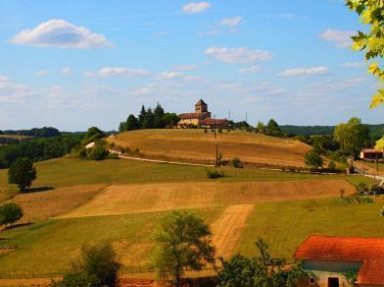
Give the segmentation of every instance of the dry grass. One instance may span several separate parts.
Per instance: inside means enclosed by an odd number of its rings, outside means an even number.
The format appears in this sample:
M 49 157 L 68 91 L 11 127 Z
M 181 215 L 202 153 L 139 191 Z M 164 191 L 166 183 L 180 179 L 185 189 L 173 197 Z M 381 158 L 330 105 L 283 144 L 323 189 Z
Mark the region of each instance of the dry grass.
M 60 188 L 54 190 L 24 194 L 20 194 L 11 200 L 17 203 L 23 208 L 24 214 L 22 221 L 27 222 L 35 220 L 44 220 L 68 212 L 92 199 L 98 192 L 100 192 L 105 185 L 87 185 L 83 186 Z
M 347 195 L 355 192 L 355 188 L 345 181 L 339 180 L 320 181 L 314 180 L 313 181 L 261 182 L 234 182 L 230 183 L 216 182 L 201 183 L 197 184 L 192 182 L 180 183 L 141 184 L 125 185 L 118 185 L 110 186 L 98 195 L 92 200 L 73 211 L 61 217 L 72 217 L 95 216 L 166 211 L 176 209 L 189 209 L 196 208 L 217 207 L 238 204 L 250 204 L 258 202 L 281 201 L 291 201 L 316 198 L 321 198 L 333 196 L 337 197 L 340 189 L 344 189 Z
M 211 225 L 213 236 L 212 244 L 216 247 L 216 257 L 222 257 L 227 259 L 233 254 L 237 247 L 246 224 L 248 217 L 252 212 L 254 205 L 252 204 L 247 204 L 243 205 L 235 205 L 227 207 L 218 219 Z
M 127 147 L 133 150 L 138 149 L 143 153 L 148 156 L 182 160 L 197 162 L 215 161 L 215 147 L 216 141 L 219 145 L 219 151 L 223 156 L 225 160 L 230 160 L 234 157 L 238 157 L 244 162 L 256 164 L 263 164 L 285 166 L 304 166 L 303 157 L 311 148 L 303 143 L 288 139 L 282 139 L 258 134 L 243 132 L 217 133 L 217 140 L 215 140 L 213 134 L 209 132 L 205 133 L 201 130 L 141 130 L 124 133 L 108 138 L 108 141 L 113 142 L 118 146 Z

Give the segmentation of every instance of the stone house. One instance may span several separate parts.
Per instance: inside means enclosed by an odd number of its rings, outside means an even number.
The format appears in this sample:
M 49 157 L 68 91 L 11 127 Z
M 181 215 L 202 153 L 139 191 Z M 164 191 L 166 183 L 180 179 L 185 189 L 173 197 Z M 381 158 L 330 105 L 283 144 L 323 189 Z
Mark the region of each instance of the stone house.
M 195 113 L 184 113 L 178 115 L 179 121 L 177 124 L 177 128 L 209 128 L 207 129 L 214 128 L 225 128 L 229 126 L 229 122 L 225 119 L 211 119 L 211 112 L 208 111 L 208 106 L 201 98 L 195 105 Z

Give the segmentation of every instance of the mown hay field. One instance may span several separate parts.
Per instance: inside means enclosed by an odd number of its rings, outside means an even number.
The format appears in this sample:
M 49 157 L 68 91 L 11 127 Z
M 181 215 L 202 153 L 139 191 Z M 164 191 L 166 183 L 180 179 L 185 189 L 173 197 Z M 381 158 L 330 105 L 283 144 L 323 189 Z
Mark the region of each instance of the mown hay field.
M 217 133 L 215 140 L 213 133 L 209 132 L 205 133 L 202 129 L 192 130 L 174 130 L 143 130 L 126 132 L 108 138 L 108 141 L 114 143 L 119 146 L 129 148 L 132 150 L 138 149 L 145 155 L 156 157 L 196 162 L 214 162 L 215 158 L 216 144 L 217 143 L 224 160 L 231 160 L 236 156 L 246 163 L 281 166 L 296 166 L 300 167 L 304 166 L 303 156 L 312 148 L 301 142 L 289 139 L 283 139 L 257 134 L 237 131 Z
M 157 212 L 171 210 L 219 207 L 230 205 L 245 204 L 251 204 L 260 202 L 281 201 L 291 201 L 329 197 L 337 197 L 341 189 L 345 190 L 345 195 L 350 195 L 356 192 L 355 187 L 345 181 L 339 180 L 317 181 L 288 181 L 266 182 L 233 182 L 229 183 L 219 182 L 212 182 L 195 184 L 195 182 L 177 183 L 143 184 L 121 185 L 114 185 L 107 188 L 101 192 L 91 200 L 73 211 L 66 214 L 60 217 L 73 217 L 96 216 L 125 214 L 134 213 Z

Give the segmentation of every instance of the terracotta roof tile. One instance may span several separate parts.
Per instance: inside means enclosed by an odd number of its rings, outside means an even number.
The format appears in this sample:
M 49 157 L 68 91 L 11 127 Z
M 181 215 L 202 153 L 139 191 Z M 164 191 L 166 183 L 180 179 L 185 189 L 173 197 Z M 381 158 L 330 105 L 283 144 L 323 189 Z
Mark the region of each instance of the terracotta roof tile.
M 371 284 L 384 284 L 384 238 L 372 238 L 350 237 L 337 237 L 315 236 L 310 236 L 307 240 L 298 247 L 294 255 L 294 259 L 305 260 L 330 261 L 342 261 L 361 262 L 363 263 L 358 276 L 358 283 Z

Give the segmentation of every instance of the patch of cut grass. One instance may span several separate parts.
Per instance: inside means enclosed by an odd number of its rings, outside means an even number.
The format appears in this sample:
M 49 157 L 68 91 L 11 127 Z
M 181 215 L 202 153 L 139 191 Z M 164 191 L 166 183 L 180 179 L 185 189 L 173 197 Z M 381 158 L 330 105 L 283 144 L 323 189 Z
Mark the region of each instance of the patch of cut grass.
M 253 244 L 259 236 L 269 244 L 272 255 L 292 260 L 292 256 L 298 245 L 311 235 L 346 236 L 379 237 L 384 237 L 383 218 L 379 216 L 379 211 L 382 205 L 382 200 L 373 204 L 349 204 L 334 198 L 332 199 L 310 200 L 306 201 L 262 203 L 256 205 L 253 212 L 249 217 L 246 229 L 243 234 L 242 239 L 237 251 L 247 255 L 253 255 L 257 254 L 257 250 Z

